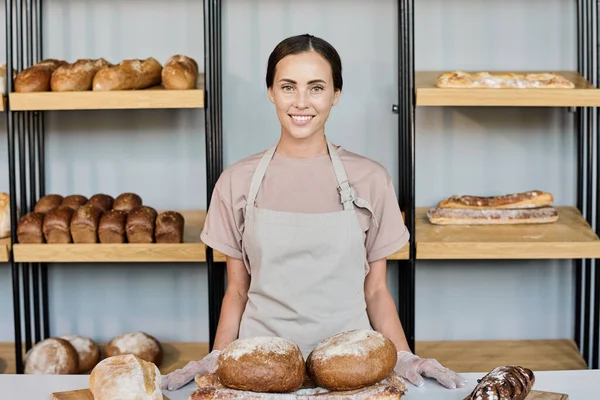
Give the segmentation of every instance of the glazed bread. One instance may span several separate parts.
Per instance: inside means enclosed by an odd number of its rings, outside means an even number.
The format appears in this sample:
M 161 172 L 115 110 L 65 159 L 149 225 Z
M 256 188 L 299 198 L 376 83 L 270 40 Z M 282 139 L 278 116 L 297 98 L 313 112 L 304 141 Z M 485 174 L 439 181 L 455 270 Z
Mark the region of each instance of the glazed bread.
M 105 194 L 100 193 L 94 195 L 90 198 L 86 204 L 96 206 L 94 207 L 100 208 L 104 212 L 108 211 L 113 208 L 114 199 L 112 196 Z
M 360 389 L 374 384 L 386 378 L 394 369 L 397 359 L 396 349 L 392 341 L 377 331 L 369 330 L 353 330 L 334 335 L 322 341 L 311 351 L 306 361 L 306 369 L 309 377 L 317 386 L 334 391 Z
M 155 364 L 159 367 L 162 361 L 163 351 L 160 342 L 152 336 L 143 332 L 129 332 L 115 337 L 108 342 L 104 350 L 105 357 L 110 357 L 118 355 L 132 354 L 141 359 Z
M 61 66 L 67 64 L 67 62 L 62 60 L 47 59 L 39 62 L 25 69 L 18 74 L 17 75 L 14 82 L 14 88 L 15 92 L 25 93 L 28 92 L 42 92 L 49 91 L 51 78 L 54 71 Z
M 471 73 L 463 71 L 456 71 L 452 72 L 446 72 L 440 75 L 437 80 L 437 86 L 441 88 L 526 88 L 544 89 L 547 88 L 571 89 L 576 86 L 563 76 L 555 73 L 529 73 L 525 74 L 517 73 L 493 73 L 485 72 Z
M 279 337 L 266 337 L 260 336 L 235 340 L 226 347 L 218 357 L 216 372 L 220 382 L 227 388 L 256 392 L 273 392 L 282 393 L 296 391 L 302 386 L 305 378 L 305 362 L 300 349 L 295 343 L 287 339 Z
M 427 215 L 430 223 L 437 225 L 497 225 L 520 224 L 531 224 L 552 223 L 557 221 L 559 217 L 557 210 L 553 207 L 543 207 L 527 209 L 469 209 L 445 208 L 433 207 L 428 210 Z
M 113 209 L 102 214 L 98 227 L 98 236 L 100 243 L 126 243 L 126 236 L 125 229 L 127 217 L 127 213 L 124 211 L 115 210 Z
M 34 207 L 33 211 L 38 212 L 44 214 L 52 209 L 60 206 L 63 200 L 63 196 L 58 194 L 48 194 L 39 199 Z
M 164 211 L 159 214 L 156 220 L 155 229 L 155 239 L 156 243 L 183 243 L 184 223 L 184 219 L 183 215 L 175 211 Z
M 94 400 L 116 400 L 120 399 L 139 400 L 162 400 L 163 396 L 161 390 L 161 375 L 156 365 L 141 359 L 132 355 L 121 355 L 104 359 L 94 367 L 89 378 L 89 387 Z
M 128 243 L 154 243 L 154 229 L 157 216 L 157 212 L 154 208 L 147 206 L 141 206 L 132 210 L 128 213 L 126 225 L 126 232 Z
M 512 209 L 533 208 L 551 205 L 554 199 L 551 193 L 535 190 L 530 191 L 503 195 L 487 196 L 461 195 L 456 195 L 443 199 L 438 203 L 438 207 L 443 208 L 478 209 Z
M 77 374 L 79 370 L 78 361 L 79 360 L 77 352 L 70 342 L 60 338 L 49 338 L 36 344 L 26 355 L 24 373 L 27 374 Z
M 184 90 L 195 89 L 198 76 L 198 63 L 193 59 L 184 55 L 174 55 L 167 60 L 161 74 L 163 86 L 167 89 L 176 90 Z
M 62 65 L 55 70 L 51 77 L 51 90 L 56 92 L 75 91 L 86 91 L 91 90 L 94 76 L 100 68 L 111 65 L 111 64 L 101 57 L 100 59 L 80 59 L 73 63 Z
M 70 229 L 74 244 L 75 243 L 98 243 L 98 236 L 97 232 L 100 219 L 103 212 L 101 209 L 90 204 L 86 204 L 78 208 L 73 214 L 70 225 Z
M 98 346 L 95 341 L 88 337 L 77 335 L 65 335 L 60 338 L 69 342 L 75 349 L 78 355 L 78 373 L 87 373 L 93 369 L 100 360 L 100 351 Z
M 63 206 L 59 206 L 46 213 L 43 222 L 43 232 L 46 243 L 71 243 L 72 239 L 70 231 L 70 225 L 72 216 L 74 211 L 71 208 Z
M 138 194 L 127 192 L 128 193 L 123 193 L 118 196 L 114 201 L 112 208 L 115 210 L 125 211 L 126 213 L 137 207 L 143 206 L 142 198 Z
M 155 59 L 150 57 L 144 60 L 135 59 L 129 60 L 123 60 L 120 64 L 101 68 L 95 75 L 93 81 L 93 91 L 99 91 L 130 90 L 139 90 L 158 85 L 161 83 L 161 79 L 162 65 Z
M 10 237 L 11 233 L 11 224 L 10 201 L 10 196 L 8 193 L 0 192 L 0 238 L 5 238 Z
M 71 210 L 75 210 L 89 201 L 88 200 L 86 196 L 75 194 L 74 195 L 70 195 L 65 197 L 61 203 L 61 206 L 67 207 L 73 209 Z
M 17 227 L 17 234 L 18 242 L 24 244 L 37 244 L 44 243 L 43 226 L 44 214 L 33 211 L 25 214 L 19 221 Z
M 509 365 L 507 366 L 501 366 L 497 367 L 480 379 L 470 395 L 464 400 L 524 400 L 530 392 L 535 382 L 535 376 L 531 370 L 520 366 Z

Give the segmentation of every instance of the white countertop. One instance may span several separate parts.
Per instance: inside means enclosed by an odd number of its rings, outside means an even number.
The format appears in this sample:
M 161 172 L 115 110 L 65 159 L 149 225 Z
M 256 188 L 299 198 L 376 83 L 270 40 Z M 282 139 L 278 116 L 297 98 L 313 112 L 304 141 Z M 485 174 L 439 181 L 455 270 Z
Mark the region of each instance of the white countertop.
M 0 374 L 0 398 L 8 400 L 48 400 L 52 392 L 64 391 L 88 388 L 89 375 L 24 375 Z M 600 398 L 600 370 L 578 370 L 574 371 L 553 371 L 535 372 L 536 381 L 533 389 L 537 390 L 564 393 L 569 394 L 569 400 L 591 400 Z M 469 381 L 465 388 L 450 390 L 444 388 L 434 381 L 427 379 L 424 387 L 417 388 L 409 384 L 407 394 L 402 398 L 409 400 L 463 400 L 472 390 L 476 384 L 476 380 L 486 373 L 467 373 L 463 374 Z M 189 394 L 196 390 L 193 381 L 176 392 L 165 391 L 164 394 L 171 400 L 187 400 Z

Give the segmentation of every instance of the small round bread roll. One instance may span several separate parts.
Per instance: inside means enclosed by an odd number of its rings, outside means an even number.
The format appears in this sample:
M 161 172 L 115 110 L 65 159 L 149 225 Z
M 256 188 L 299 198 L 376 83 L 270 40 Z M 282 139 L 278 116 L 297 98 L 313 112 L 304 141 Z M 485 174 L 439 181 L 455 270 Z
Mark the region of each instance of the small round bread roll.
M 306 362 L 308 375 L 317 386 L 333 391 L 348 390 L 356 390 L 379 382 L 385 378 L 392 372 L 397 360 L 397 354 L 396 349 L 392 341 L 380 333 L 372 330 L 354 330 L 341 333 L 328 338 L 319 343 L 308 356 Z
M 293 341 L 278 337 L 267 337 L 261 336 L 236 340 L 227 346 L 219 356 L 216 371 L 220 381 L 224 386 L 235 389 L 258 392 L 290 392 L 298 390 L 303 384 L 305 376 L 305 362 L 300 349 Z
M 160 342 L 155 338 L 143 332 L 130 332 L 113 338 L 106 346 L 104 351 L 105 357 L 109 357 L 117 355 L 132 354 L 144 360 L 160 366 L 163 354 Z
M 93 369 L 100 360 L 100 351 L 98 346 L 91 338 L 78 335 L 66 335 L 61 337 L 61 338 L 70 342 L 78 353 L 79 361 L 79 373 L 86 373 Z
M 26 356 L 24 374 L 77 374 L 79 371 L 78 362 L 79 358 L 76 349 L 67 341 L 60 338 L 48 338 L 38 343 L 32 347 Z
M 161 388 L 161 375 L 159 370 L 156 365 L 129 354 L 110 357 L 103 360 L 95 366 L 90 375 L 89 382 L 90 391 L 94 400 L 115 400 L 119 399 L 146 400 L 163 400 Z

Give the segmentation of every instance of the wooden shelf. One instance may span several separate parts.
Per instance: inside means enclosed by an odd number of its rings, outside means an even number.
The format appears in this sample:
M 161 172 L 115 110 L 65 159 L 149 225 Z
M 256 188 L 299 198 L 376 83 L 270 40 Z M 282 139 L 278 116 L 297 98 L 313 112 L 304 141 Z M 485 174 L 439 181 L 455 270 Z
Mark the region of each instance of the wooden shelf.
M 420 207 L 416 209 L 416 221 L 417 259 L 561 259 L 600 258 L 600 240 L 575 207 L 563 206 L 557 208 L 559 215 L 558 221 L 549 224 L 477 226 L 450 225 L 440 226 L 431 224 L 426 215 L 428 207 Z
M 0 262 L 8 262 L 9 260 L 9 254 L 11 247 L 11 239 L 9 236 L 8 238 L 0 239 Z
M 476 341 L 424 341 L 415 343 L 415 352 L 418 356 L 426 358 L 435 358 L 444 366 L 460 373 L 475 372 L 487 372 L 498 366 L 516 364 L 536 371 L 551 370 L 573 370 L 588 369 L 573 340 L 566 339 L 553 340 Z
M 505 106 L 538 107 L 600 106 L 600 90 L 596 88 L 588 81 L 575 71 L 555 71 L 575 83 L 576 88 L 572 89 L 518 89 L 448 88 L 437 88 L 436 83 L 438 76 L 447 71 L 417 71 L 415 75 L 416 106 Z
M 0 103 L 0 112 L 2 112 L 6 111 L 6 104 L 7 100 L 5 95 L 2 95 L 2 101 Z

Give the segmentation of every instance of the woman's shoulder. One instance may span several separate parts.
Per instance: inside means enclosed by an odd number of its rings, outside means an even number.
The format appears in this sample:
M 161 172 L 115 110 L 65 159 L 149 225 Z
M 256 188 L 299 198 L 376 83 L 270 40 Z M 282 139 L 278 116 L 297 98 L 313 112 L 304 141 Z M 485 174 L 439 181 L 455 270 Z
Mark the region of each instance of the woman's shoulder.
M 266 150 L 259 153 L 254 154 L 241 159 L 230 165 L 223 170 L 216 183 L 216 189 L 224 198 L 229 199 L 233 198 L 237 192 L 245 192 L 249 187 L 252 176 L 259 162 Z
M 392 179 L 390 174 L 386 168 L 379 162 L 371 158 L 348 150 L 342 147 L 337 150 L 347 172 L 348 178 L 352 184 L 353 181 L 355 186 L 367 183 L 369 187 L 373 188 L 373 187 L 385 190 L 385 187 L 390 184 Z

